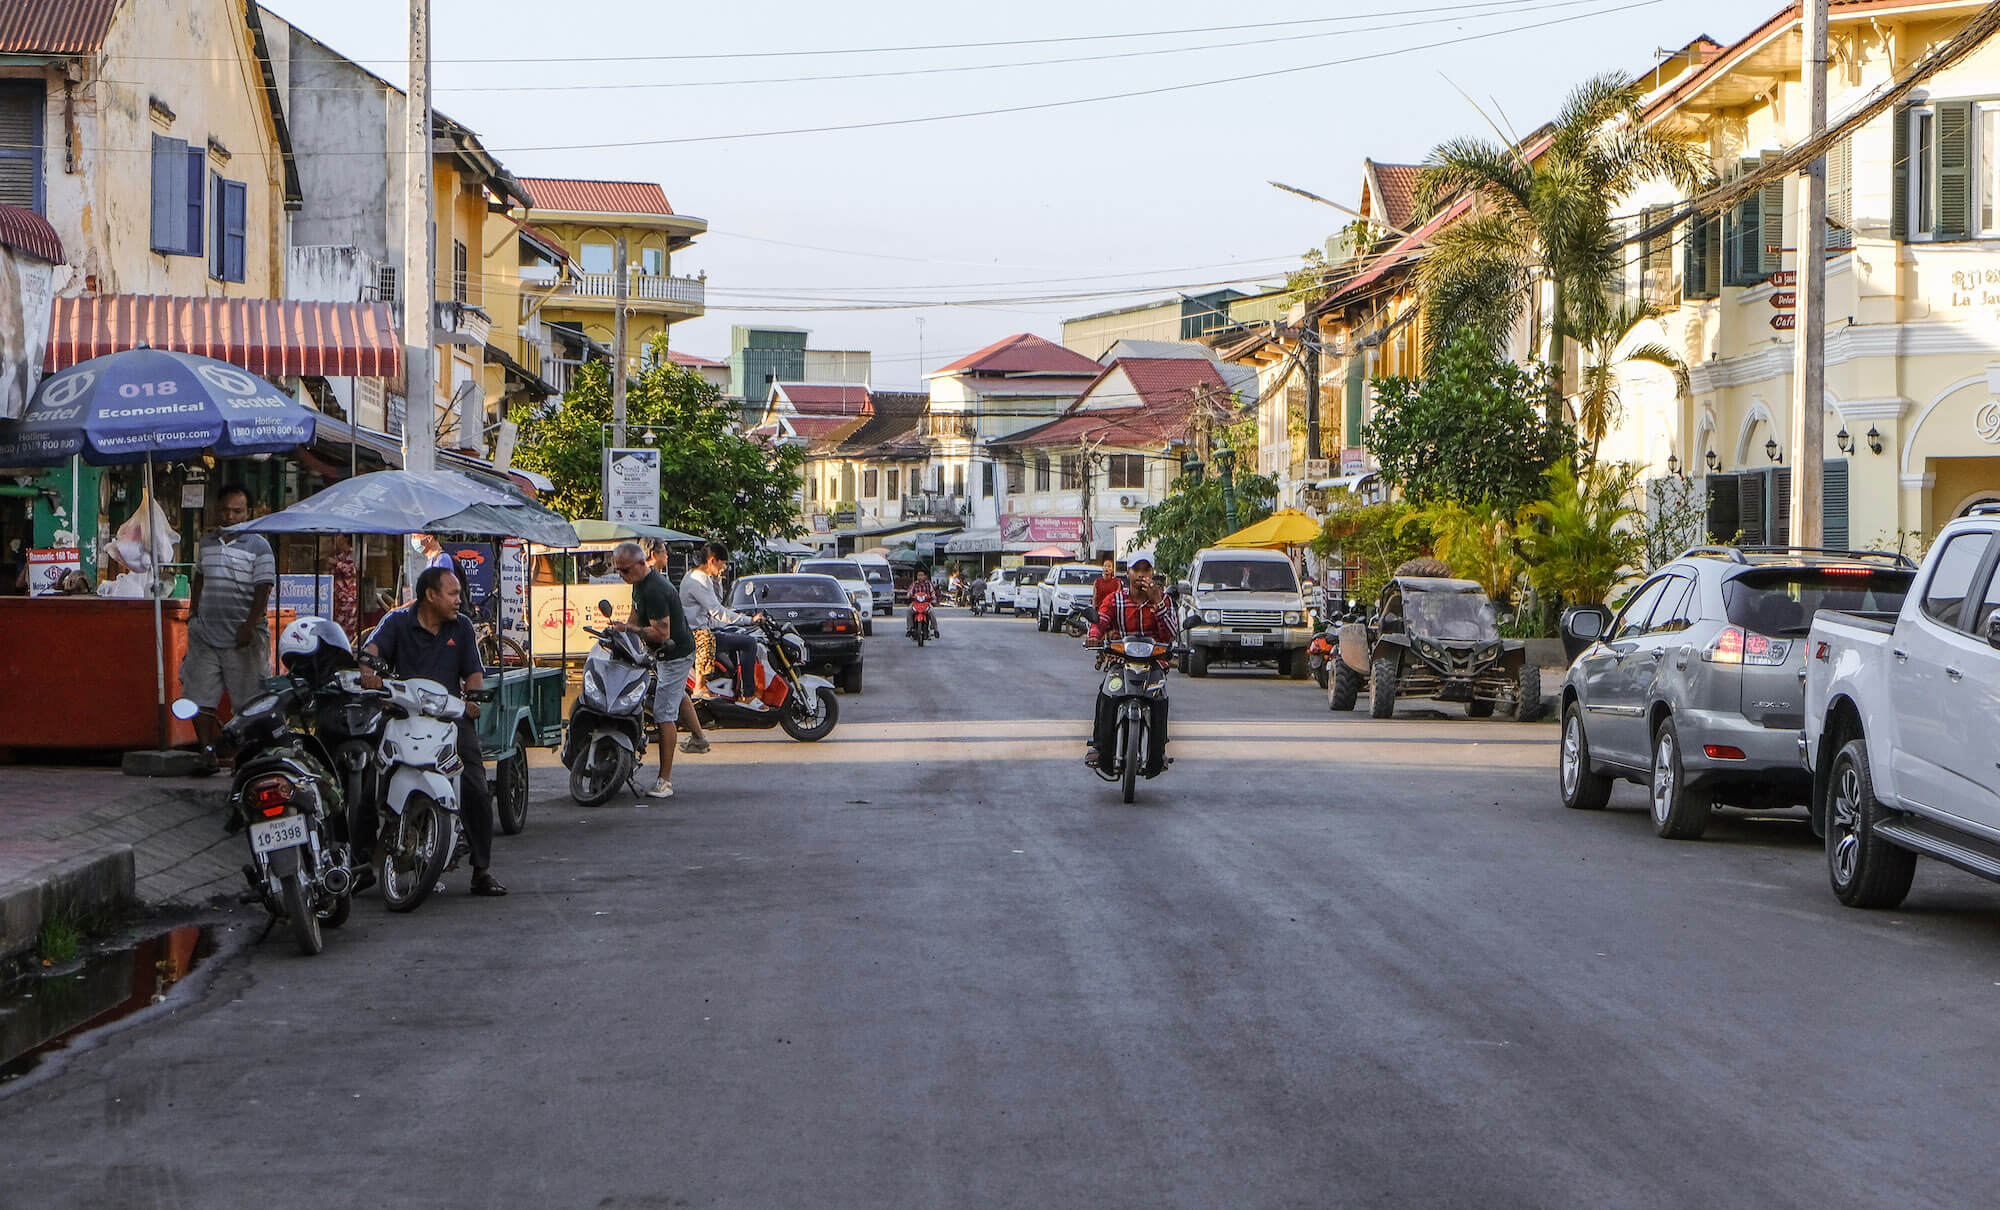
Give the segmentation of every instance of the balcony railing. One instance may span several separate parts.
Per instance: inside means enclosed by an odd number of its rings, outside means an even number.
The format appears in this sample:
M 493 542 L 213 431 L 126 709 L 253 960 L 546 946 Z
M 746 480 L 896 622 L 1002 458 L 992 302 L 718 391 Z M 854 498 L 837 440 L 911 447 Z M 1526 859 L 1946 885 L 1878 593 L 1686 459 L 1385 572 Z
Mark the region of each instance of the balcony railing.
M 902 518 L 906 520 L 915 518 L 960 521 L 970 512 L 970 498 L 965 496 L 930 493 L 905 495 L 902 501 Z
M 640 273 L 629 274 L 628 296 L 634 302 L 655 302 L 679 304 L 699 309 L 705 307 L 705 283 L 703 279 Z M 615 273 L 579 273 L 566 283 L 559 294 L 610 301 L 616 298 L 617 278 Z

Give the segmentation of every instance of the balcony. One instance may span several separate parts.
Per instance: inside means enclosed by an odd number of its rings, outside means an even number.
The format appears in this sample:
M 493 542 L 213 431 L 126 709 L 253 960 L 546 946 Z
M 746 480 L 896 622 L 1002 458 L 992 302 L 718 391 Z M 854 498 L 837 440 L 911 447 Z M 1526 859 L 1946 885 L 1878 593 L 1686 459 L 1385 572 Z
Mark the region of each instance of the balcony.
M 916 519 L 961 522 L 969 515 L 971 508 L 970 498 L 965 496 L 931 493 L 922 493 L 903 496 L 901 519 L 906 521 Z
M 634 272 L 628 275 L 628 301 L 634 305 L 657 304 L 669 308 L 700 312 L 705 309 L 705 281 L 701 279 Z M 617 274 L 608 273 L 579 273 L 564 282 L 554 295 L 558 299 L 585 299 L 610 303 L 616 300 Z

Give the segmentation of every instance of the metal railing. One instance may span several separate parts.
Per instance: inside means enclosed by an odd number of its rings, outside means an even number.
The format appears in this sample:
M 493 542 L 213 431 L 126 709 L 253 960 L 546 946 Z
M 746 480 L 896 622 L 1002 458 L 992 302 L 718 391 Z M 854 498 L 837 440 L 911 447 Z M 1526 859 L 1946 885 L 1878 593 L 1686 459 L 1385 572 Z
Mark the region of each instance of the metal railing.
M 970 502 L 969 497 L 945 494 L 922 493 L 904 496 L 902 500 L 902 519 L 916 518 L 950 520 L 960 520 L 969 512 Z
M 705 283 L 703 279 L 640 273 L 629 274 L 628 296 L 632 301 L 674 303 L 700 308 L 705 306 Z M 617 288 L 616 273 L 580 273 L 565 283 L 559 294 L 605 300 L 615 300 Z

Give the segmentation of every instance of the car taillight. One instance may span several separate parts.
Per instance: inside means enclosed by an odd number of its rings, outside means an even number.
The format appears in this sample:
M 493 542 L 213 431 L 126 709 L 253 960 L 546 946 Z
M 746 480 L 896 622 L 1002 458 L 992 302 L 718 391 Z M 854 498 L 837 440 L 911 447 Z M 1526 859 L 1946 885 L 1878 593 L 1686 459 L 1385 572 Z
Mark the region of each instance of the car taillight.
M 1715 663 L 1773 667 L 1783 665 L 1790 651 L 1791 641 L 1772 638 L 1732 626 L 1723 629 L 1712 644 L 1703 653 L 1704 660 Z
M 279 775 L 270 775 L 251 782 L 245 789 L 245 795 L 251 808 L 269 818 L 283 813 L 289 804 L 294 791 L 294 784 L 289 778 Z
M 1739 748 L 1733 746 L 1709 744 L 1704 746 L 1704 752 L 1710 759 L 1727 760 L 1747 760 L 1745 753 Z

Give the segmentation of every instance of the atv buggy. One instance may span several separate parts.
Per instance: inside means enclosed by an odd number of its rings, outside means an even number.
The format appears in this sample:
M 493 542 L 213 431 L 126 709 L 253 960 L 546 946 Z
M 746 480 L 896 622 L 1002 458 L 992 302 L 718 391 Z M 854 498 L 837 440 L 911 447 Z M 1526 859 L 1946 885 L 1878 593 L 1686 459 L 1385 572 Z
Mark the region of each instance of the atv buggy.
M 1399 697 L 1464 703 L 1471 717 L 1489 717 L 1497 709 L 1531 722 L 1542 710 L 1540 667 L 1528 663 L 1523 641 L 1499 637 L 1495 609 L 1478 583 L 1429 575 L 1400 574 L 1412 568 L 1407 563 L 1383 590 L 1371 621 L 1350 623 L 1341 628 L 1329 678 L 1329 710 L 1352 710 L 1364 689 L 1368 693 L 1372 718 L 1392 718 Z M 1426 560 L 1418 570 L 1433 571 L 1435 562 Z

